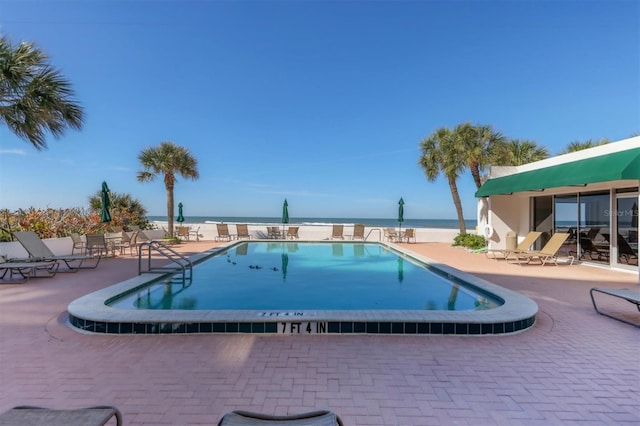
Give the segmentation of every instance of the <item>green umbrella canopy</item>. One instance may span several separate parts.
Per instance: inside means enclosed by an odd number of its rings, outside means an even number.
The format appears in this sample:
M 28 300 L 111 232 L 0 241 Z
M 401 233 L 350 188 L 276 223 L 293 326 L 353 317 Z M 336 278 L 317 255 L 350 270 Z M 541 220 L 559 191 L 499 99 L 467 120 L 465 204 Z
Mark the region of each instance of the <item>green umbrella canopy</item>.
M 285 198 L 283 205 L 282 215 L 283 231 L 283 237 L 285 233 L 284 228 L 284 224 L 289 223 L 288 203 L 286 199 Z
M 111 222 L 111 216 L 109 211 L 110 205 L 110 200 L 109 193 L 110 191 L 105 180 L 102 184 L 101 199 L 101 222 L 105 223 L 107 222 Z
M 398 213 L 398 222 L 400 222 L 400 223 L 404 221 L 404 202 L 402 197 L 401 197 L 398 203 L 399 204 Z
M 183 214 L 183 204 L 180 202 L 178 205 L 178 216 L 176 220 L 177 222 L 182 223 L 185 221 Z
M 288 223 L 290 223 L 289 222 L 288 203 L 286 199 L 284 201 L 282 213 L 282 222 L 283 224 Z

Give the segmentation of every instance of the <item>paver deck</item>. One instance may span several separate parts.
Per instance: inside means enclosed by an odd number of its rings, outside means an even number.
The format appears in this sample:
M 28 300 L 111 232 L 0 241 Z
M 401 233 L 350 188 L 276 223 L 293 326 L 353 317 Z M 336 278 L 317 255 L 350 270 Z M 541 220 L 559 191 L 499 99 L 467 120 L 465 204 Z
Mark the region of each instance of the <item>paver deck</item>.
M 117 406 L 123 413 L 125 425 L 215 425 L 223 414 L 236 408 L 281 415 L 326 408 L 339 414 L 347 425 L 506 425 L 640 424 L 640 335 L 637 328 L 596 314 L 589 298 L 590 287 L 638 288 L 637 275 L 582 265 L 567 266 L 511 265 L 441 243 L 406 244 L 409 249 L 531 297 L 540 307 L 535 326 L 521 333 L 504 336 L 464 336 L 280 335 L 86 335 L 70 329 L 64 323 L 67 304 L 80 296 L 136 275 L 138 260 L 127 257 L 104 260 L 96 270 L 32 280 L 22 284 L 0 284 L 0 413 L 16 405 L 36 405 L 54 408 L 72 408 L 109 404 Z M 601 305 L 627 315 L 638 315 L 629 303 L 612 298 Z M 191 242 L 179 246 L 182 252 L 199 252 L 217 244 L 210 242 Z

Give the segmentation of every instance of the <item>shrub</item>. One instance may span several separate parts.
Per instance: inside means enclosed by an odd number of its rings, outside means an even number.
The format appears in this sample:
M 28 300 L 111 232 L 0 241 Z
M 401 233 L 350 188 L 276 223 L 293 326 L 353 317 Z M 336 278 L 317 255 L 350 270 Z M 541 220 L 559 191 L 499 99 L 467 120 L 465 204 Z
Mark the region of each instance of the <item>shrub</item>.
M 146 218 L 146 211 L 140 203 L 128 195 L 120 196 L 114 194 L 111 211 L 112 220 L 109 224 L 100 222 L 100 203 L 96 204 L 90 197 L 90 209 L 77 208 L 57 209 L 52 208 L 38 209 L 31 207 L 27 209 L 19 209 L 13 212 L 6 209 L 0 210 L 0 242 L 12 241 L 12 232 L 21 231 L 35 231 L 42 238 L 66 237 L 74 232 L 84 234 L 109 232 L 113 226 L 122 226 L 125 230 L 129 230 L 129 226 L 137 225 L 144 230 L 153 228 Z
M 458 234 L 454 239 L 453 246 L 459 246 L 466 247 L 472 249 L 478 249 L 486 247 L 487 243 L 484 237 L 480 235 L 472 234 L 468 234 Z

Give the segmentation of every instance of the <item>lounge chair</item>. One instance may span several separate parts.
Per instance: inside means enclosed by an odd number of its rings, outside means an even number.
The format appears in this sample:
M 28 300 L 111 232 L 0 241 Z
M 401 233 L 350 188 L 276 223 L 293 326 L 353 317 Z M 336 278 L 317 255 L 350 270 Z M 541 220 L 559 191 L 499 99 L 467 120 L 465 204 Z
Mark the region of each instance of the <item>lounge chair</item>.
M 240 239 L 251 239 L 252 237 L 248 230 L 248 225 L 246 224 L 236 224 L 237 238 Z
M 26 406 L 18 406 L 0 414 L 0 425 L 41 425 L 54 426 L 58 425 L 73 426 L 102 426 L 107 424 L 114 416 L 116 420 L 116 426 L 121 426 L 123 423 L 122 413 L 116 408 L 112 406 L 100 406 L 76 409 L 49 409 L 40 407 Z
M 299 232 L 299 227 L 295 226 L 297 227 L 289 227 L 287 231 L 286 238 L 289 239 L 293 240 L 294 239 L 299 239 L 298 230 Z
M 216 224 L 218 234 L 215 239 L 217 241 L 221 241 L 226 238 L 226 241 L 230 241 L 234 238 L 233 237 L 229 232 L 227 224 Z
M 354 227 L 354 231 L 352 236 L 352 240 L 356 240 L 357 239 L 361 240 L 365 240 L 365 236 L 364 234 L 365 230 L 365 226 L 362 224 L 355 224 Z
M 338 415 L 330 411 L 323 410 L 299 414 L 295 415 L 281 416 L 268 415 L 239 410 L 225 414 L 219 422 L 217 426 L 242 426 L 277 425 L 324 426 L 341 426 L 344 424 Z
M 47 272 L 47 277 L 54 277 L 59 267 L 58 261 L 35 261 L 31 262 L 27 261 L 8 261 L 5 257 L 0 255 L 0 271 L 3 271 L 0 276 L 0 280 L 4 278 L 8 272 L 11 279 L 15 273 L 20 275 L 24 281 L 28 280 L 29 278 L 38 276 L 36 271 L 43 270 Z
M 618 235 L 617 238 L 618 257 L 621 262 L 624 259 L 627 264 L 638 264 L 638 253 L 631 247 L 627 241 L 622 235 Z M 632 259 L 635 259 L 635 262 L 631 262 Z
M 97 267 L 101 260 L 101 256 L 81 255 L 55 255 L 43 241 L 39 237 L 34 231 L 20 231 L 12 233 L 29 254 L 29 258 L 33 260 L 44 261 L 60 261 L 64 262 L 68 269 L 75 272 L 80 269 L 93 269 Z M 93 266 L 82 266 L 85 260 L 97 260 Z M 78 262 L 77 266 L 72 265 L 74 262 Z
M 579 258 L 582 259 L 588 255 L 591 260 L 609 260 L 609 252 L 599 249 L 594 243 L 591 239 L 584 237 L 580 237 L 580 243 L 581 253 Z
M 538 259 L 541 263 L 542 266 L 552 260 L 557 267 L 558 253 L 560 249 L 569 236 L 569 233 L 555 233 L 549 240 L 541 250 L 532 250 L 513 252 L 513 254 L 519 264 L 525 263 L 529 263 L 534 259 Z M 570 265 L 572 265 L 574 260 L 574 256 L 568 255 L 570 261 Z
M 628 289 L 615 289 L 595 288 L 591 288 L 590 293 L 593 306 L 597 313 L 640 328 L 640 323 L 635 323 L 618 316 L 614 316 L 599 309 L 598 308 L 594 297 L 594 293 L 599 293 L 623 299 L 635 305 L 640 313 L 640 291 Z
M 504 259 L 508 258 L 511 253 L 527 251 L 540 236 L 543 233 L 536 231 L 530 231 L 525 237 L 516 247 L 515 249 L 494 249 L 488 250 L 485 254 L 487 257 L 497 259 Z M 488 256 L 491 252 L 492 256 Z M 500 258 L 497 254 L 501 254 Z
M 406 240 L 407 243 L 410 243 L 412 239 L 414 243 L 416 242 L 415 229 L 413 228 L 409 228 L 405 230 L 405 231 L 402 235 L 402 240 Z
M 344 228 L 344 224 L 333 224 L 331 239 L 344 239 L 343 232 Z

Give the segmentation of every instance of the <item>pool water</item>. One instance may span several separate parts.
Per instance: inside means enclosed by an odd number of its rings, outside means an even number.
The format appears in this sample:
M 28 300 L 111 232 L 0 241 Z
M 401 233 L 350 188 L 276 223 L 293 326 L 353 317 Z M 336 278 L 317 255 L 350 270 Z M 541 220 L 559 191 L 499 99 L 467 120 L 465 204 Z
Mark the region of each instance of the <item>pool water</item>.
M 110 306 L 121 309 L 184 310 L 429 310 L 462 311 L 492 309 L 502 304 L 483 293 L 477 293 L 460 282 L 449 280 L 418 261 L 380 244 L 335 242 L 301 243 L 281 242 L 243 242 L 194 265 L 193 283 L 185 285 L 175 280 L 157 281 L 111 303 Z

